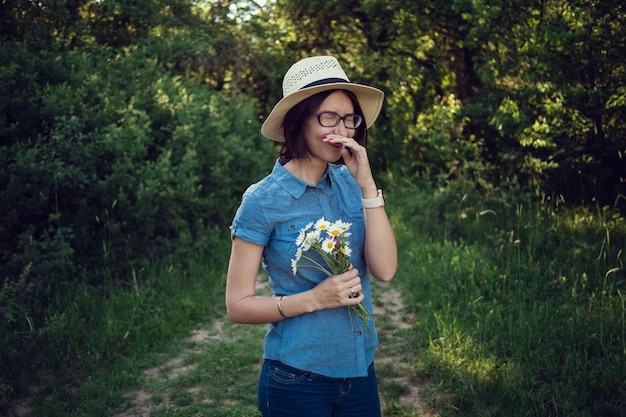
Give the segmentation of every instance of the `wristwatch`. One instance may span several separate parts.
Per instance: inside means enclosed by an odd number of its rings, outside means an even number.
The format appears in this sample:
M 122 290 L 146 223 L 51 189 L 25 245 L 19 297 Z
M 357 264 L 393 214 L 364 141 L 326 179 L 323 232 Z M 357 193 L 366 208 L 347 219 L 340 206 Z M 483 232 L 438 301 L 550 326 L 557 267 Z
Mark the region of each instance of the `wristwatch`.
M 362 206 L 367 209 L 372 208 L 383 207 L 385 204 L 382 191 L 380 188 L 377 192 L 377 196 L 374 198 L 366 199 L 362 198 Z

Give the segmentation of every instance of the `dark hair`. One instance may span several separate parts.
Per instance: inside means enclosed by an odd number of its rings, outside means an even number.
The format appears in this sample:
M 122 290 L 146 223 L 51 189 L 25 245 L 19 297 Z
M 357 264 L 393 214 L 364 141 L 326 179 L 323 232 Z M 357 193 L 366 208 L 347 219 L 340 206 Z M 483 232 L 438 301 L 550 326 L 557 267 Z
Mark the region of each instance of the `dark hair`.
M 280 159 L 283 164 L 292 159 L 299 159 L 306 158 L 310 153 L 307 143 L 305 139 L 303 129 L 306 124 L 307 119 L 313 115 L 328 96 L 337 91 L 343 91 L 350 99 L 354 107 L 354 113 L 364 117 L 363 112 L 356 96 L 352 91 L 335 89 L 323 91 L 303 100 L 290 109 L 286 114 L 282 124 L 284 133 L 285 141 L 280 152 Z M 367 141 L 367 129 L 365 121 L 356 129 L 354 139 L 360 144 L 366 147 Z

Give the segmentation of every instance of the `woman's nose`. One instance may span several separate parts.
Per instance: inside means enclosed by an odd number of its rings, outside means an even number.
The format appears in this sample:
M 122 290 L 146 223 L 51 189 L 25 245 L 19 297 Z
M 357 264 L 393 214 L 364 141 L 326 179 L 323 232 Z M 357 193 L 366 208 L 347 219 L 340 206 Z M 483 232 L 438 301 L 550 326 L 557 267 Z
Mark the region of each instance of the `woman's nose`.
M 346 128 L 345 124 L 345 120 L 341 120 L 337 126 L 335 128 L 336 133 L 339 135 L 343 136 L 348 137 L 349 129 Z

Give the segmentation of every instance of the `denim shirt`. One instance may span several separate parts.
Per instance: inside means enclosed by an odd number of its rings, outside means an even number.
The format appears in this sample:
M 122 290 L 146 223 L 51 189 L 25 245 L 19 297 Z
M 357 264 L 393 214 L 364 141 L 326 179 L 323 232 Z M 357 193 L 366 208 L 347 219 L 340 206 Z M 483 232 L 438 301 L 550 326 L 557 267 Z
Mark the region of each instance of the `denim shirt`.
M 296 239 L 300 230 L 310 223 L 322 218 L 332 221 L 340 220 L 351 223 L 348 241 L 352 250 L 350 261 L 359 272 L 365 298 L 362 304 L 372 313 L 371 285 L 363 253 L 365 233 L 364 214 L 361 201 L 362 193 L 355 180 L 346 167 L 329 164 L 326 173 L 317 185 L 311 185 L 293 176 L 277 161 L 270 175 L 247 189 L 231 226 L 231 235 L 256 244 L 264 246 L 262 264 L 269 278 L 269 283 L 274 295 L 290 295 L 309 290 L 328 277 L 325 273 L 313 268 L 299 267 L 295 276 L 291 268 L 291 261 L 296 255 Z M 367 375 L 367 368 L 373 361 L 378 339 L 373 320 L 368 318 L 369 332 L 365 330 L 358 316 L 344 306 L 301 315 L 270 324 L 264 341 L 264 358 L 280 361 L 289 366 L 329 377 L 342 378 L 362 377 Z

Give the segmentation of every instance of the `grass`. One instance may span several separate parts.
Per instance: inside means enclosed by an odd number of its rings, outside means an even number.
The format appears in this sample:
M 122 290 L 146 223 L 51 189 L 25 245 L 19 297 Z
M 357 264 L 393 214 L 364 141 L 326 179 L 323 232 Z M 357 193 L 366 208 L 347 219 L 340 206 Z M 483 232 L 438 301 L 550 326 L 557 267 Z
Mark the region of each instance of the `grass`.
M 623 217 L 611 210 L 556 207 L 540 202 L 513 203 L 492 197 L 481 199 L 454 193 L 410 190 L 387 197 L 401 253 L 398 274 L 392 285 L 376 284 L 374 301 L 381 344 L 377 357 L 377 369 L 386 417 L 509 416 L 626 416 L 625 278 L 623 264 L 626 230 Z M 226 319 L 223 299 L 226 247 L 216 249 L 218 262 L 208 266 L 205 259 L 191 259 L 185 263 L 152 265 L 135 273 L 132 289 L 112 286 L 97 294 L 83 287 L 68 295 L 66 311 L 50 319 L 50 346 L 51 364 L 65 364 L 40 371 L 32 385 L 30 395 L 12 407 L 13 415 L 51 416 L 256 416 L 256 390 L 265 326 L 235 326 Z M 409 401 L 419 395 L 422 405 Z
M 472 234 L 455 240 L 424 237 L 405 217 L 396 226 L 405 260 L 397 278 L 408 291 L 408 305 L 421 320 L 416 325 L 421 334 L 415 338 L 428 371 L 432 376 L 431 405 L 447 416 L 626 416 L 626 349 L 624 343 L 624 287 L 623 252 L 626 234 L 623 219 L 610 210 L 556 209 L 538 203 L 528 212 L 520 206 L 505 220 L 484 219 L 479 215 L 480 207 L 470 207 L 459 212 L 463 230 L 475 230 Z
M 188 338 L 183 340 L 179 346 L 160 358 L 160 362 L 142 372 L 142 382 L 139 389 L 128 393 L 125 410 L 114 414 L 120 416 L 148 415 L 155 416 L 197 416 L 201 415 L 214 416 L 256 416 L 256 382 L 262 349 L 263 330 L 261 326 L 237 326 L 229 325 L 222 328 L 198 329 L 196 335 L 206 335 L 193 340 Z M 217 322 L 224 322 L 226 318 L 220 318 Z
M 78 287 L 67 291 L 59 302 L 64 308 L 48 318 L 47 324 L 38 341 L 43 360 L 31 381 L 29 392 L 10 406 L 9 415 L 62 416 L 105 416 L 123 402 L 126 392 L 139 384 L 141 370 L 157 361 L 159 352 L 177 349 L 178 340 L 186 335 L 199 323 L 206 323 L 219 314 L 219 302 L 224 284 L 224 271 L 205 259 L 190 259 L 185 262 L 152 264 L 133 272 L 132 287 L 116 284 L 108 284 L 103 288 Z

